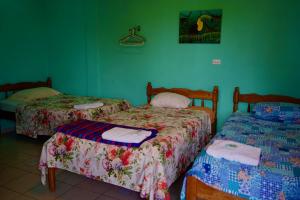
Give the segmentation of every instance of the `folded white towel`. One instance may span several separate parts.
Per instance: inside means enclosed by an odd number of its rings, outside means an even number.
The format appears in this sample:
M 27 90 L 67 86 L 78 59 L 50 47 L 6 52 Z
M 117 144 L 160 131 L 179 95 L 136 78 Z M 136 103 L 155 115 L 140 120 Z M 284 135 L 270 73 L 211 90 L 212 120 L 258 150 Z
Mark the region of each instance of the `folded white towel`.
M 244 144 L 228 140 L 216 140 L 207 148 L 206 152 L 210 155 L 217 158 L 223 158 L 232 161 L 236 161 L 244 164 L 256 166 L 258 165 L 260 159 L 261 149 L 259 148 Z
M 117 142 L 132 143 L 139 143 L 151 135 L 151 131 L 141 130 L 137 130 L 125 128 L 116 127 L 107 131 L 102 134 L 102 138 L 108 140 Z
M 77 109 L 82 110 L 94 108 L 100 107 L 104 105 L 102 102 L 93 102 L 95 103 L 80 104 L 74 105 L 74 108 Z

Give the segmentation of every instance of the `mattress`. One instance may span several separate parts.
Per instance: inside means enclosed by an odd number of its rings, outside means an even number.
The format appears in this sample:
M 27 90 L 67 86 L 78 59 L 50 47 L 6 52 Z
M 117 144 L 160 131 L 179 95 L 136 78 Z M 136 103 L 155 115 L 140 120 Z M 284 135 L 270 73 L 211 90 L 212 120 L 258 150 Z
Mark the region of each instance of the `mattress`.
M 261 156 L 259 164 L 256 167 L 213 157 L 207 154 L 206 150 L 203 150 L 196 159 L 191 170 L 189 170 L 187 174 L 195 177 L 204 183 L 218 189 L 246 199 L 299 199 L 300 195 L 300 124 L 290 124 L 278 122 L 267 121 L 255 118 L 254 115 L 247 113 L 234 113 L 225 123 L 221 132 L 217 133 L 216 137 L 211 142 L 217 139 L 231 140 L 261 148 Z M 185 199 L 185 186 L 186 182 L 184 182 L 181 195 L 181 199 Z
M 0 110 L 6 111 L 9 112 L 16 112 L 17 107 L 21 105 L 23 105 L 27 102 L 19 100 L 3 99 L 5 100 L 1 100 L 0 103 Z

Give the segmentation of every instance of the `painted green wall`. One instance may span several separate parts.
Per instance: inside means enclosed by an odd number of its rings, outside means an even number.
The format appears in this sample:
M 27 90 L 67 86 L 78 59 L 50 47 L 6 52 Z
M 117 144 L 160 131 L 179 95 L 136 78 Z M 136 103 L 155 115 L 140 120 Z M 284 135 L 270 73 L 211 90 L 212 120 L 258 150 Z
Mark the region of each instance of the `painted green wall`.
M 47 43 L 46 20 L 44 16 L 45 6 L 45 2 L 38 0 L 1 0 L 0 3 L 0 84 L 9 82 L 45 80 L 48 74 L 48 64 Z
M 300 90 L 297 88 L 300 84 L 299 54 L 300 50 L 300 21 L 297 13 L 300 9 L 300 1 L 294 0 L 266 0 L 262 1 L 258 0 L 247 1 L 231 0 L 224 1 L 216 0 L 205 1 L 199 0 L 191 0 L 187 1 L 177 0 L 152 1 L 122 0 L 109 1 L 105 0 L 46 0 L 42 1 L 34 0 L 1 0 L 0 5 L 0 47 L 0 63 L 1 71 L 0 82 L 43 79 L 49 74 L 53 79 L 54 87 L 64 92 L 83 95 L 94 95 L 106 97 L 119 97 L 126 98 L 136 105 L 146 103 L 145 88 L 147 81 L 152 81 L 154 86 L 181 87 L 212 90 L 213 85 L 219 85 L 220 90 L 219 113 L 219 127 L 232 110 L 232 94 L 234 86 L 240 86 L 242 92 L 278 93 L 300 97 Z M 187 10 L 217 9 L 223 9 L 222 37 L 221 44 L 178 44 L 178 35 L 179 11 Z M 127 34 L 129 28 L 135 25 L 141 25 L 141 34 L 147 38 L 146 46 L 141 47 L 121 47 L 118 43 L 119 38 Z M 212 65 L 211 60 L 217 58 L 222 60 L 222 65 Z
M 278 1 L 268 0 L 262 1 L 258 0 L 248 1 L 230 0 L 224 1 L 214 0 L 206 1 L 194 0 L 184 1 L 180 0 L 150 1 L 130 0 L 126 1 L 115 1 L 102 7 L 100 40 L 101 78 L 101 95 L 111 97 L 125 97 L 135 104 L 146 103 L 145 86 L 148 80 L 155 86 L 198 88 L 211 90 L 214 85 L 218 85 L 220 90 L 219 113 L 220 125 L 232 110 L 232 94 L 235 86 L 240 86 L 242 92 L 277 93 L 300 97 L 300 64 L 299 58 L 300 46 L 300 22 L 298 14 L 300 3 L 296 0 Z M 186 10 L 216 9 L 217 8 L 223 9 L 222 36 L 220 45 L 212 44 L 178 44 L 178 31 L 179 11 Z M 118 45 L 118 39 L 127 32 L 128 28 L 136 25 L 141 25 L 141 33 L 147 40 L 145 47 L 122 47 Z M 212 65 L 211 60 L 217 58 L 222 60 L 222 65 Z
M 1 0 L 0 3 L 0 84 L 17 82 L 22 81 L 32 81 L 45 80 L 48 75 L 48 46 L 46 26 L 47 26 L 46 19 L 44 14 L 45 8 L 45 2 L 40 0 Z M 0 131 L 11 129 L 15 124 L 0 120 Z M 0 94 L 0 100 L 4 95 Z
M 98 19 L 98 0 L 92 0 L 86 1 L 82 0 L 47 0 L 47 16 L 48 26 L 49 48 L 49 73 L 53 80 L 54 87 L 63 92 L 81 95 L 99 95 L 100 93 L 99 89 L 100 81 L 98 73 L 100 69 L 99 62 L 98 63 L 99 55 L 98 49 L 100 45 L 97 41 L 99 32 Z

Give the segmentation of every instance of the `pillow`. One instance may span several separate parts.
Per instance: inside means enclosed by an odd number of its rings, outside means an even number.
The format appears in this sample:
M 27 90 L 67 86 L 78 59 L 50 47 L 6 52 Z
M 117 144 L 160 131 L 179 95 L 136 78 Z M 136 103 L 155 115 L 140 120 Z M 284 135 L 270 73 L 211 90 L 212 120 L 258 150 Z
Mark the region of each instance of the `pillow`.
M 8 98 L 8 99 L 13 100 L 19 100 L 27 102 L 37 99 L 42 98 L 44 98 L 57 95 L 61 93 L 51 88 L 45 87 L 39 87 L 37 88 L 27 89 L 19 91 L 9 97 Z
M 280 107 L 279 103 L 271 103 L 267 102 L 265 103 L 259 103 L 255 104 L 254 108 L 253 109 L 254 115 L 256 118 L 271 121 L 279 121 L 279 117 Z
M 279 120 L 284 122 L 291 123 L 295 123 L 300 124 L 300 105 L 294 104 L 284 104 L 280 106 Z
M 258 103 L 254 106 L 253 110 L 255 117 L 261 119 L 270 121 L 289 122 L 295 122 L 299 121 L 300 113 L 300 105 L 289 103 L 285 103 L 275 102 L 273 103 L 267 102 L 263 103 Z
M 159 107 L 176 108 L 187 108 L 191 101 L 190 99 L 182 95 L 180 95 L 175 93 L 167 92 L 163 92 L 165 93 L 160 93 L 155 96 L 154 97 L 151 101 L 150 104 L 155 107 Z

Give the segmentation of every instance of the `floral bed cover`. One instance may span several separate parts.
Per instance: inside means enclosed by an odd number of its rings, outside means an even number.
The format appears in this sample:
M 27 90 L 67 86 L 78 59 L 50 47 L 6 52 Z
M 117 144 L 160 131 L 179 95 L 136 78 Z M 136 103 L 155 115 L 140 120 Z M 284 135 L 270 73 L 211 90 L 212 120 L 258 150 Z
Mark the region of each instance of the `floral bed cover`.
M 169 199 L 168 187 L 173 183 L 180 174 L 185 172 L 190 163 L 194 160 L 200 149 L 204 146 L 210 135 L 211 129 L 209 114 L 205 111 L 182 109 L 158 108 L 147 106 L 143 106 L 138 108 L 131 108 L 127 111 L 120 112 L 99 120 L 112 123 L 136 127 L 151 128 L 158 130 L 158 133 L 156 137 L 143 143 L 139 148 L 132 148 L 99 143 L 66 135 L 62 133 L 57 133 L 44 144 L 40 160 L 40 169 L 42 173 L 42 181 L 45 185 L 47 168 L 52 167 L 63 169 L 83 175 L 87 177 L 124 187 L 139 192 L 142 198 L 157 199 Z
M 255 167 L 223 159 L 218 159 L 208 155 L 205 150 L 200 153 L 193 165 L 192 169 L 188 171 L 187 175 L 191 175 L 205 183 L 218 189 L 246 199 L 266 199 L 270 200 L 281 199 L 300 199 L 300 124 L 289 124 L 267 121 L 255 118 L 252 114 L 244 113 L 235 113 L 227 120 L 221 132 L 219 132 L 211 142 L 215 139 L 227 139 L 254 146 L 261 148 L 262 152 L 259 166 Z M 182 188 L 181 199 L 185 199 L 186 179 Z
M 54 129 L 58 126 L 80 119 L 87 119 L 92 120 L 106 116 L 113 113 L 129 109 L 130 105 L 126 100 L 112 99 L 107 99 L 94 97 L 76 96 L 61 94 L 55 96 L 39 99 L 27 104 L 18 107 L 16 111 L 16 132 L 19 134 L 25 135 L 36 139 L 38 135 L 48 135 L 52 136 L 55 132 Z M 74 109 L 73 106 L 79 104 L 84 104 L 88 103 L 99 102 L 99 101 L 104 103 L 104 106 L 101 107 L 83 110 Z

